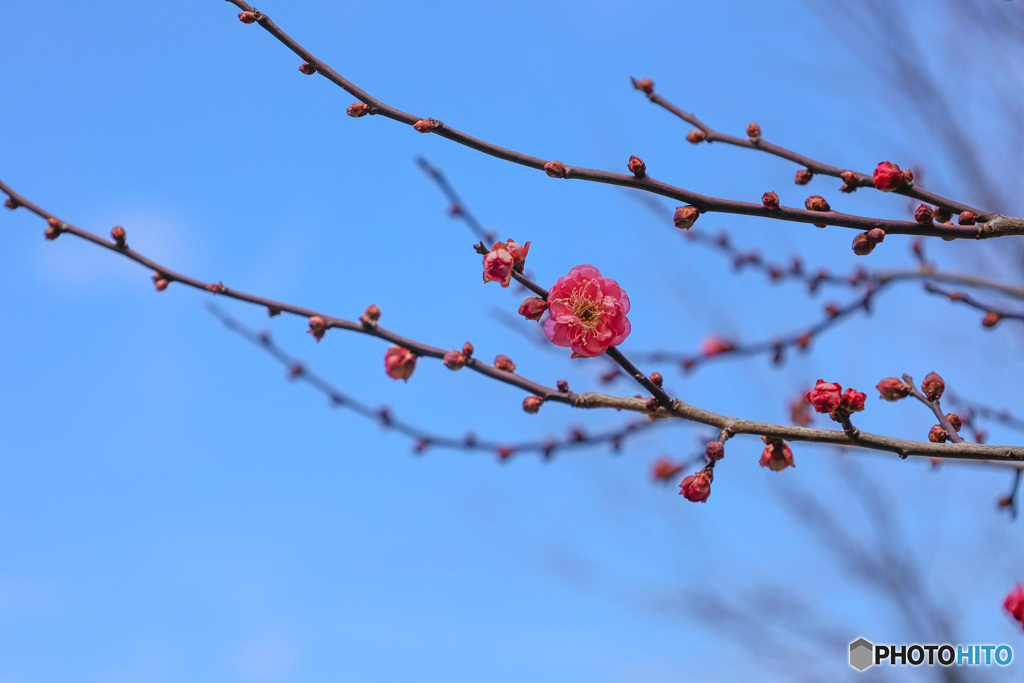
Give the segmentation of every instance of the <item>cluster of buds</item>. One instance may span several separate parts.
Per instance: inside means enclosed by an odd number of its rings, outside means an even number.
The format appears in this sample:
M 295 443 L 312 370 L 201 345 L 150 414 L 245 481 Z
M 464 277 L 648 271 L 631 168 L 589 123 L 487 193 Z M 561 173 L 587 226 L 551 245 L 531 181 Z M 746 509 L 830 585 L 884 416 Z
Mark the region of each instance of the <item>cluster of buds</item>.
M 763 436 L 761 437 L 765 444 L 759 463 L 761 467 L 766 467 L 775 472 L 779 472 L 789 467 L 795 467 L 792 451 L 786 442 L 780 438 L 774 437 Z
M 852 413 L 864 410 L 865 394 L 849 387 L 844 393 L 839 383 L 829 382 L 819 379 L 813 389 L 806 394 L 805 398 L 818 413 L 829 414 L 833 420 L 840 422 L 849 417 Z
M 936 424 L 931 427 L 928 437 L 930 442 L 938 443 L 942 443 L 950 439 L 950 434 L 942 425 Z M 954 413 L 948 413 L 944 417 L 954 431 L 959 432 L 962 426 L 963 422 L 961 417 Z
M 527 242 L 523 247 L 516 242 L 510 239 L 505 242 L 496 242 L 491 251 L 486 254 L 483 260 L 483 282 L 499 282 L 504 289 L 509 286 L 513 270 L 522 273 L 531 242 Z
M 877 245 L 884 241 L 885 233 L 883 229 L 879 228 L 874 228 L 866 232 L 860 233 L 854 237 L 852 248 L 855 254 L 863 256 L 871 253 Z
M 709 465 L 697 473 L 686 477 L 680 484 L 680 495 L 682 495 L 688 500 L 692 502 L 706 502 L 710 495 L 713 478 L 713 468 Z

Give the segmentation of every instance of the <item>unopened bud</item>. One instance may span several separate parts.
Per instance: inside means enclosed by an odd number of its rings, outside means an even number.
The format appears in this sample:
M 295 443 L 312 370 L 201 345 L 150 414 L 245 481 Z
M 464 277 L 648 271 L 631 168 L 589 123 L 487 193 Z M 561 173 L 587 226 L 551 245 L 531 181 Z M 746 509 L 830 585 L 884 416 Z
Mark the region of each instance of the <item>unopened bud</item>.
M 564 380 L 558 380 L 556 384 L 559 391 L 563 393 L 568 393 L 569 389 L 568 381 Z
M 122 226 L 115 226 L 111 231 L 111 237 L 115 243 L 120 248 L 126 248 L 126 232 Z
M 948 439 L 949 435 L 947 431 L 936 423 L 930 430 L 928 437 L 929 441 L 935 443 L 943 443 Z
M 169 280 L 159 276 L 154 276 L 154 284 L 156 291 L 164 291 L 169 285 Z
M 4 205 L 5 207 L 12 210 L 19 208 L 19 203 L 13 197 L 9 197 L 5 200 Z
M 633 80 L 634 87 L 640 90 L 649 95 L 653 94 L 654 88 L 654 83 L 651 79 L 647 78 L 643 78 L 639 80 Z
M 424 133 L 432 133 L 436 126 L 436 121 L 432 119 L 421 119 L 412 125 L 417 132 Z
M 256 16 L 254 12 L 250 11 L 244 11 L 237 15 L 240 21 L 245 24 L 250 24 L 256 22 Z
M 934 372 L 930 372 L 925 378 L 921 385 L 922 391 L 930 401 L 936 401 L 940 399 L 944 392 L 945 385 L 941 376 Z
M 880 393 L 880 398 L 889 401 L 895 401 L 906 397 L 910 394 L 911 388 L 908 384 L 895 377 L 890 377 L 882 379 L 876 386 L 876 388 Z
M 840 189 L 841 192 L 846 193 L 852 193 L 859 187 L 859 177 L 854 171 L 845 171 L 840 174 L 840 178 L 842 179 L 844 184 Z
M 691 205 L 678 207 L 675 212 L 673 217 L 674 225 L 680 229 L 687 230 L 693 226 L 699 215 L 699 210 L 695 207 Z
M 327 324 L 325 319 L 317 314 L 309 318 L 309 333 L 313 335 L 318 342 L 323 338 L 327 328 Z
M 801 169 L 796 172 L 795 179 L 796 184 L 801 185 L 805 185 L 809 183 L 813 177 L 813 172 L 808 169 Z
M 933 218 L 936 223 L 946 223 L 950 221 L 952 217 L 951 211 L 942 206 L 936 206 L 933 212 Z
M 693 129 L 687 133 L 686 140 L 691 143 L 697 144 L 706 140 L 706 134 L 701 130 L 697 129 Z
M 873 182 L 876 188 L 885 192 L 889 192 L 897 190 L 903 187 L 904 183 L 904 177 L 900 168 L 891 162 L 886 161 L 878 164 L 873 173 Z
M 874 244 L 878 244 L 884 241 L 885 233 L 883 229 L 879 228 L 873 228 L 866 233 L 867 238 Z
M 471 357 L 474 351 L 474 347 L 471 343 L 467 341 L 464 345 L 462 351 L 467 358 Z
M 377 306 L 371 303 L 365 310 L 363 314 L 360 318 L 361 323 L 366 326 L 374 326 L 380 318 L 381 314 L 381 309 Z
M 567 171 L 566 166 L 561 162 L 556 160 L 546 163 L 543 169 L 548 176 L 554 178 L 567 178 Z
M 507 356 L 499 354 L 495 357 L 494 364 L 495 368 L 511 373 L 515 371 L 516 367 L 513 361 Z
M 869 237 L 867 232 L 858 234 L 853 238 L 852 248 L 855 254 L 862 256 L 869 254 L 873 251 L 876 245 Z
M 538 297 L 530 297 L 523 301 L 518 310 L 519 314 L 529 320 L 539 320 L 547 309 L 547 301 Z
M 705 454 L 709 461 L 714 461 L 721 460 L 724 456 L 724 446 L 721 442 L 715 441 L 708 442 Z
M 775 192 L 771 191 L 763 194 L 762 199 L 762 204 L 768 211 L 773 212 L 779 210 L 780 206 L 779 196 Z
M 526 397 L 523 401 L 522 407 L 525 412 L 533 414 L 538 412 L 544 401 L 543 398 L 537 395 L 532 395 Z
M 969 211 L 965 211 L 960 213 L 958 217 L 958 221 L 959 225 L 976 225 L 976 215 Z
M 820 212 L 827 212 L 831 210 L 830 206 L 826 200 L 821 196 L 817 195 L 809 196 L 805 201 L 805 206 L 808 210 Z
M 914 217 L 916 222 L 923 225 L 931 224 L 933 219 L 933 211 L 931 207 L 923 203 L 915 210 Z
M 755 122 L 751 122 L 746 128 L 746 132 L 748 136 L 752 142 L 760 138 L 762 133 L 761 128 L 759 124 Z
M 445 366 L 452 370 L 457 370 L 465 366 L 466 356 L 461 352 L 457 350 L 451 350 L 446 353 L 443 360 Z
M 646 173 L 646 167 L 644 161 L 635 155 L 633 155 L 629 158 L 627 167 L 629 171 L 639 178 L 644 176 Z
M 316 73 L 316 67 L 310 63 L 304 61 L 299 68 L 300 72 L 306 75 L 312 75 Z
M 356 118 L 364 116 L 368 114 L 370 110 L 369 105 L 363 102 L 356 102 L 349 106 L 346 111 L 349 116 Z
M 957 414 L 953 413 L 949 413 L 945 415 L 947 420 L 953 428 L 954 430 L 959 431 L 962 427 L 963 423 L 962 418 Z
M 44 237 L 48 240 L 55 240 L 62 232 L 62 224 L 55 218 L 49 218 L 47 222 L 48 226 L 44 231 Z
M 663 377 L 659 372 L 655 372 L 650 375 L 650 380 L 654 385 L 658 387 L 662 387 L 663 383 Z
M 987 311 L 982 321 L 982 324 L 984 327 L 991 328 L 995 326 L 999 323 L 1002 318 L 1000 314 L 994 311 Z

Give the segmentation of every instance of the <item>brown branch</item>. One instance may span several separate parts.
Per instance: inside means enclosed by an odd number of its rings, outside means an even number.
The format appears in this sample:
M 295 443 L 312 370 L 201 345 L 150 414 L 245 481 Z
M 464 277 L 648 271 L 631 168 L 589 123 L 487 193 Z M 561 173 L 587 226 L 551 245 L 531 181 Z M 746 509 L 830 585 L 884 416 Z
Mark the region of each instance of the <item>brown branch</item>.
M 252 19 L 321 75 L 355 97 L 367 107 L 366 113 L 378 115 L 415 127 L 420 132 L 429 132 L 497 158 L 546 172 L 550 176 L 566 179 L 578 179 L 633 188 L 668 197 L 694 206 L 701 212 L 716 212 L 755 216 L 793 222 L 839 226 L 865 231 L 880 227 L 888 234 L 908 234 L 967 239 L 984 239 L 1013 234 L 1024 234 L 1024 225 L 1005 223 L 990 225 L 957 226 L 931 223 L 926 225 L 911 221 L 899 221 L 858 216 L 831 211 L 817 211 L 788 207 L 769 209 L 761 203 L 751 203 L 706 196 L 656 180 L 645 174 L 623 174 L 567 165 L 518 152 L 468 135 L 436 119 L 416 116 L 387 105 L 351 83 L 299 44 L 265 15 L 242 0 L 227 0 L 244 11 L 251 13 Z
M 1016 313 L 994 306 L 983 304 L 971 296 L 962 292 L 945 290 L 930 283 L 925 283 L 924 289 L 930 293 L 944 296 L 952 301 L 959 302 L 984 312 L 985 316 L 982 321 L 983 326 L 991 328 L 1003 319 L 1018 320 L 1024 320 L 1024 314 Z

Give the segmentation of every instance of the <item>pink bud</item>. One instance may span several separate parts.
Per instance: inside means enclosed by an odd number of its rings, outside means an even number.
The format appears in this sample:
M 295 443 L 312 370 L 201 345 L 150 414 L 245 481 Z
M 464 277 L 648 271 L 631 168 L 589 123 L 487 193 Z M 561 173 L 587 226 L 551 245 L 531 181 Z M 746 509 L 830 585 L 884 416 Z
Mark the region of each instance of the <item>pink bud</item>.
M 936 206 L 933 212 L 933 218 L 936 223 L 944 224 L 949 222 L 952 217 L 951 211 L 944 207 Z
M 63 229 L 62 224 L 55 218 L 50 217 L 47 221 L 48 227 L 45 229 L 44 234 L 45 239 L 53 241 L 62 233 Z
M 941 425 L 936 424 L 931 427 L 928 437 L 929 441 L 935 443 L 942 443 L 947 441 L 949 434 Z
M 856 234 L 853 240 L 852 247 L 854 253 L 860 256 L 864 256 L 869 254 L 874 250 L 876 243 L 871 240 L 867 232 Z
M 762 134 L 761 128 L 759 124 L 755 122 L 751 122 L 746 128 L 746 132 L 751 141 L 754 141 L 760 138 Z
M 706 338 L 702 344 L 702 352 L 705 357 L 710 357 L 735 350 L 736 346 L 733 341 L 713 335 Z
M 820 379 L 816 383 L 815 387 L 805 395 L 806 400 L 813 406 L 817 413 L 831 413 L 835 408 L 839 406 L 842 400 L 842 387 L 837 383 L 826 382 Z
M 313 335 L 318 343 L 323 337 L 327 328 L 327 324 L 325 319 L 317 314 L 309 318 L 309 333 Z
M 466 356 L 461 352 L 457 350 L 451 350 L 446 353 L 443 361 L 445 366 L 452 370 L 457 370 L 465 366 L 466 360 Z
M 256 16 L 254 12 L 250 11 L 244 11 L 237 15 L 239 19 L 242 23 L 249 24 L 256 22 Z
M 369 105 L 363 102 L 357 102 L 347 107 L 346 113 L 351 117 L 357 118 L 362 117 L 368 114 L 370 110 Z
M 516 367 L 513 361 L 507 356 L 499 354 L 495 357 L 494 365 L 497 369 L 512 373 L 515 371 Z
M 653 372 L 649 378 L 652 383 L 653 384 L 658 387 L 662 387 L 663 383 L 663 376 L 657 372 Z
M 306 75 L 312 75 L 316 73 L 316 67 L 310 63 L 304 61 L 299 68 L 300 72 Z
M 880 398 L 887 401 L 895 401 L 904 398 L 909 395 L 911 388 L 908 384 L 895 377 L 890 377 L 882 379 L 876 386 L 876 388 L 880 393 Z
M 721 442 L 715 441 L 710 441 L 707 445 L 705 454 L 709 461 L 716 461 L 724 458 L 724 446 Z
M 437 122 L 432 119 L 421 119 L 412 125 L 415 131 L 422 133 L 429 133 L 434 131 Z
M 1014 619 L 1024 625 L 1024 588 L 1018 583 L 1014 590 L 1009 593 L 1004 601 L 1004 608 L 1011 614 Z
M 114 226 L 111 231 L 111 236 L 116 245 L 120 248 L 126 248 L 126 230 L 121 226 Z
M 813 172 L 808 169 L 801 169 L 796 172 L 795 179 L 796 185 L 805 185 L 809 183 L 813 177 Z
M 873 181 L 876 188 L 885 192 L 889 192 L 901 189 L 904 184 L 904 177 L 902 172 L 899 167 L 891 162 L 886 161 L 878 164 L 873 173 Z
M 1000 314 L 994 311 L 987 311 L 982 321 L 982 324 L 984 327 L 991 328 L 995 326 L 999 323 L 1002 318 Z
M 640 90 L 649 95 L 653 94 L 654 88 L 654 83 L 651 79 L 647 78 L 641 78 L 643 79 L 633 81 L 634 87 Z
M 559 391 L 563 393 L 569 393 L 569 386 L 567 380 L 558 380 L 556 384 Z
M 840 189 L 841 192 L 846 193 L 853 193 L 859 186 L 859 177 L 854 171 L 845 171 L 840 174 L 840 178 L 842 179 L 844 184 Z
M 778 196 L 774 191 L 763 193 L 762 200 L 763 206 L 771 212 L 777 211 L 780 207 L 780 202 Z
M 361 323 L 366 326 L 372 326 L 376 324 L 381 315 L 381 311 L 379 307 L 371 303 L 365 310 L 364 313 L 360 318 Z
M 848 414 L 863 411 L 866 398 L 866 395 L 849 387 L 843 394 L 839 409 Z
M 695 206 L 688 205 L 677 208 L 674 214 L 673 219 L 675 226 L 680 229 L 687 230 L 693 226 L 699 215 L 699 211 Z
M 696 474 L 684 478 L 680 485 L 680 494 L 692 502 L 706 502 L 710 495 L 713 478 L 713 471 L 709 466 Z
M 873 228 L 866 233 L 867 238 L 874 244 L 878 244 L 884 241 L 885 233 L 883 229 L 879 228 Z
M 539 320 L 547 309 L 547 301 L 538 297 L 530 297 L 523 301 L 519 308 L 519 314 L 529 320 Z
M 483 282 L 499 282 L 504 289 L 508 287 L 511 279 L 511 275 L 514 264 L 514 259 L 507 249 L 500 244 L 495 245 L 495 249 L 489 252 L 483 259 Z
M 931 207 L 923 203 L 915 210 L 914 217 L 916 222 L 923 225 L 928 225 L 932 223 L 933 219 L 933 211 Z
M 646 173 L 646 167 L 644 161 L 635 155 L 633 155 L 629 158 L 627 166 L 629 171 L 639 178 L 643 177 Z
M 701 130 L 697 129 L 693 129 L 687 133 L 686 137 L 687 141 L 693 144 L 697 144 L 706 140 L 706 134 Z
M 467 341 L 464 345 L 462 351 L 464 355 L 468 358 L 470 358 L 475 350 L 473 345 Z
M 522 405 L 524 411 L 532 414 L 537 413 L 543 403 L 543 398 L 536 395 L 532 395 L 525 398 Z
M 930 372 L 925 378 L 921 387 L 923 392 L 928 399 L 932 401 L 936 401 L 940 399 L 944 391 L 945 386 L 944 381 L 941 376 L 934 372 Z
M 567 178 L 567 168 L 562 162 L 555 160 L 557 161 L 551 161 L 545 164 L 544 170 L 549 177 L 556 178 Z
M 407 381 L 415 369 L 416 361 L 416 355 L 408 349 L 397 345 L 389 347 L 385 355 L 385 366 L 387 375 L 395 380 L 400 379 Z
M 959 431 L 963 425 L 963 421 L 961 417 L 957 414 L 953 413 L 949 413 L 945 415 L 945 416 L 954 430 Z
M 676 477 L 682 471 L 682 467 L 664 457 L 655 462 L 652 468 L 652 475 L 655 480 L 662 481 L 668 481 Z

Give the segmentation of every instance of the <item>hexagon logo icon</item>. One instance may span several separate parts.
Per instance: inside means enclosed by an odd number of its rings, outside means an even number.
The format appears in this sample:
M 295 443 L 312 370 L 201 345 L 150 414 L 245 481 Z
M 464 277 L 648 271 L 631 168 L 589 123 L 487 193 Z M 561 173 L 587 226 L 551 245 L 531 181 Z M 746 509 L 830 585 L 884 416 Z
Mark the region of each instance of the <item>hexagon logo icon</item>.
M 873 665 L 874 645 L 864 638 L 859 638 L 850 643 L 849 664 L 854 668 L 862 672 Z

